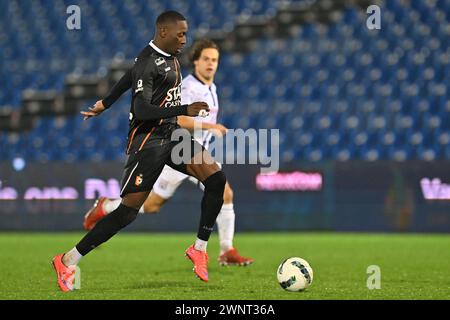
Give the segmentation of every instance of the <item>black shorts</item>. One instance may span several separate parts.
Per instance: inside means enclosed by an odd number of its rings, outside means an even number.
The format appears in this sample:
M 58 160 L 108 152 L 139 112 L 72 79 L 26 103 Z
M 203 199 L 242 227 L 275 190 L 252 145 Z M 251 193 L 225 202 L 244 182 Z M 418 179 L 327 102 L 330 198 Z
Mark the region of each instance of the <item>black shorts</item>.
M 180 142 L 176 141 L 166 141 L 162 144 L 155 143 L 136 153 L 129 155 L 127 162 L 125 166 L 121 184 L 121 197 L 122 197 L 129 193 L 134 193 L 147 191 L 151 191 L 155 182 L 161 173 L 165 165 L 168 165 L 174 169 L 188 175 L 185 163 L 177 164 L 174 163 L 171 158 L 172 149 Z M 199 151 L 205 150 L 203 146 L 193 139 L 191 139 L 190 159 Z

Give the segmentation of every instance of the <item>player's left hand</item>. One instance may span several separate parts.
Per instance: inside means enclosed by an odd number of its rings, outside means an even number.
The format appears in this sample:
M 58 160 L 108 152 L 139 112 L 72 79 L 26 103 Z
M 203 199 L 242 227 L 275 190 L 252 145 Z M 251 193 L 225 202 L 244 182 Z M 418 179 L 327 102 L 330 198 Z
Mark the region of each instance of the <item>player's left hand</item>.
M 86 120 L 92 117 L 96 116 L 100 114 L 106 109 L 101 99 L 94 104 L 94 106 L 89 108 L 89 111 L 81 111 L 80 113 L 85 116 L 84 117 L 83 120 Z

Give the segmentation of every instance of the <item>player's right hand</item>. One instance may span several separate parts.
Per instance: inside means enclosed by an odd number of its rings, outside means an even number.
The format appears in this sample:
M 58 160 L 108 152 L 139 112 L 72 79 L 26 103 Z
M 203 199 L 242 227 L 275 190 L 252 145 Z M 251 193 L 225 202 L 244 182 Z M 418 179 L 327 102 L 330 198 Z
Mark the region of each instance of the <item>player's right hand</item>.
M 85 116 L 84 117 L 83 120 L 86 120 L 92 117 L 96 116 L 100 114 L 106 109 L 104 105 L 103 104 L 102 100 L 100 100 L 96 102 L 93 107 L 89 108 L 89 111 L 81 111 L 80 113 Z
M 198 116 L 201 111 L 202 110 L 206 110 L 204 111 L 209 112 L 209 107 L 207 103 L 203 102 L 195 102 L 187 106 L 187 115 L 193 117 L 194 117 Z

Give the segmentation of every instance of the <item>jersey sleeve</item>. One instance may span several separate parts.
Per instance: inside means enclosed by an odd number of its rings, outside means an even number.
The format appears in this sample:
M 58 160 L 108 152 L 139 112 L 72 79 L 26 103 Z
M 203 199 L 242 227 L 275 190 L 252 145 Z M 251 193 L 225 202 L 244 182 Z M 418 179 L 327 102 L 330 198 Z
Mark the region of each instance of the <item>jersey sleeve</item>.
M 137 119 L 142 121 L 162 119 L 169 118 L 180 115 L 187 115 L 187 105 L 183 105 L 169 108 L 162 108 L 157 105 L 152 104 L 154 79 L 157 75 L 156 65 L 153 63 L 149 63 L 141 73 L 139 67 L 140 66 L 135 66 L 134 74 L 133 76 L 132 85 L 134 100 L 134 114 Z
M 113 104 L 127 91 L 131 88 L 132 80 L 132 75 L 131 70 L 133 69 L 129 69 L 122 77 L 112 88 L 111 90 L 106 97 L 102 100 L 105 107 L 106 108 L 108 108 Z
M 142 96 L 144 100 L 152 101 L 153 93 L 153 83 L 154 79 L 157 75 L 157 72 L 153 63 L 148 63 L 143 67 L 142 63 L 134 66 L 132 80 L 133 96 L 137 97 L 138 96 Z

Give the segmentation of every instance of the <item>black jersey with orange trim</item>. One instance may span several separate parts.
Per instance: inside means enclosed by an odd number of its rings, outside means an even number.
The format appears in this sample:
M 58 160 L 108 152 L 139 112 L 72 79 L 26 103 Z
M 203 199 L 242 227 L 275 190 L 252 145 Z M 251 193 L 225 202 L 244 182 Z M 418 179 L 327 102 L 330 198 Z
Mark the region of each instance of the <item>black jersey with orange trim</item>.
M 140 94 L 151 107 L 168 108 L 181 107 L 181 86 L 182 76 L 180 70 L 180 65 L 176 57 L 172 55 L 165 54 L 154 49 L 154 46 L 149 45 L 143 49 L 137 58 L 135 63 L 131 71 L 131 79 L 132 99 L 130 112 L 127 150 L 127 154 L 139 151 L 157 143 L 164 143 L 160 140 L 169 139 L 173 130 L 178 127 L 176 116 L 169 118 L 143 121 L 136 118 L 135 111 L 135 99 Z

